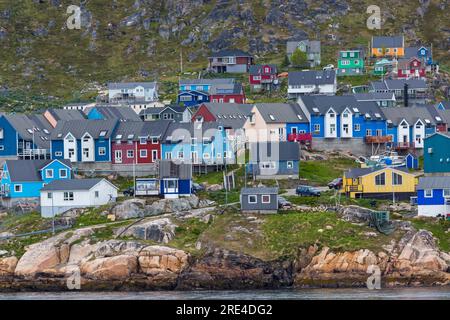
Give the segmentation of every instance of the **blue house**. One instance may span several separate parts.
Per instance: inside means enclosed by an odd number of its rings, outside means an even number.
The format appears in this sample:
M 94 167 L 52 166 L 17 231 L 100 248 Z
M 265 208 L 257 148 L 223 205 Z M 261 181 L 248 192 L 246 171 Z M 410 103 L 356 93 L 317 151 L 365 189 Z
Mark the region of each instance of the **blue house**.
M 39 198 L 41 188 L 50 182 L 56 180 L 72 178 L 72 168 L 69 160 L 44 160 L 40 159 L 38 160 L 6 160 L 3 166 L 3 173 L 1 179 L 0 191 L 3 203 L 7 205 L 13 204 L 17 201 L 30 200 Z
M 235 154 L 233 147 L 227 140 L 227 127 L 221 123 L 215 122 L 196 122 L 194 123 L 171 123 L 163 136 L 161 150 L 161 155 L 163 160 L 175 160 L 185 163 L 191 163 L 195 165 L 205 164 L 206 165 L 221 165 L 225 163 L 234 163 Z
M 354 138 L 363 140 L 369 137 L 382 137 L 386 136 L 386 119 L 377 103 L 372 101 L 357 101 L 354 96 L 303 96 L 298 99 L 300 107 L 306 115 L 309 122 L 312 138 L 335 139 L 345 140 Z
M 111 162 L 111 137 L 118 123 L 118 120 L 73 120 L 67 121 L 59 122 L 51 136 L 51 153 L 52 159 L 68 159 L 72 162 Z
M 442 101 L 437 105 L 437 109 L 442 110 L 450 110 L 450 101 Z
M 417 198 L 418 212 L 419 216 L 450 216 L 450 177 L 446 176 L 434 176 L 432 177 L 421 177 L 417 186 Z
M 220 79 L 181 79 L 179 82 L 179 92 L 178 96 L 177 103 L 189 107 L 197 105 L 203 103 L 210 102 L 210 97 L 212 93 L 213 88 L 219 86 L 227 86 L 235 84 L 235 78 L 226 78 Z
M 296 178 L 298 179 L 299 174 L 300 146 L 294 142 L 281 141 L 283 142 L 268 142 L 250 143 L 250 160 L 247 166 L 246 172 L 257 179 L 270 179 L 277 178 L 281 179 Z
M 180 196 L 190 196 L 192 192 L 192 165 L 184 163 L 175 163 L 174 161 L 166 160 L 161 160 L 159 164 L 160 191 L 160 195 L 166 198 L 177 198 Z
M 424 172 L 427 174 L 439 174 L 450 175 L 450 136 L 446 134 L 442 133 L 436 133 L 431 135 L 425 139 L 424 148 Z
M 418 158 L 412 154 L 410 153 L 409 152 L 405 158 L 406 163 L 406 167 L 409 169 L 418 170 L 419 168 Z
M 0 116 L 0 158 L 17 159 L 50 159 L 50 135 L 53 128 L 43 115 L 8 114 Z
M 198 105 L 205 102 L 210 102 L 210 95 L 202 91 L 192 90 L 189 91 L 184 91 L 179 93 L 178 96 L 177 100 L 178 104 L 182 104 L 186 107 L 190 107 Z

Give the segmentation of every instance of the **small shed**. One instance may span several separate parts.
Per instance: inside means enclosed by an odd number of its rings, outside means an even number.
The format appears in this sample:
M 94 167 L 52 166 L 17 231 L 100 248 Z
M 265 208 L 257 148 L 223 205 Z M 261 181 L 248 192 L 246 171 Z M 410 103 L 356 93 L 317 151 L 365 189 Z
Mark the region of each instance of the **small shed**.
M 416 170 L 419 169 L 419 162 L 417 157 L 410 153 L 405 157 L 406 162 L 406 166 L 408 169 L 412 169 Z
M 263 214 L 277 213 L 278 209 L 278 188 L 274 187 L 273 188 L 263 187 L 257 187 L 255 188 L 242 188 L 240 196 L 241 211 L 244 213 L 265 213 Z

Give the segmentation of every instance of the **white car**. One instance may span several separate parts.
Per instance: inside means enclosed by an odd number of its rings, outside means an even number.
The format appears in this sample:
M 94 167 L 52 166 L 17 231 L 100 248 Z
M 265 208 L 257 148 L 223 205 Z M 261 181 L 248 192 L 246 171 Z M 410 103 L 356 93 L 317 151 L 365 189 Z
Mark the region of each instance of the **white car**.
M 334 70 L 335 68 L 333 64 L 329 64 L 323 68 L 323 71 Z

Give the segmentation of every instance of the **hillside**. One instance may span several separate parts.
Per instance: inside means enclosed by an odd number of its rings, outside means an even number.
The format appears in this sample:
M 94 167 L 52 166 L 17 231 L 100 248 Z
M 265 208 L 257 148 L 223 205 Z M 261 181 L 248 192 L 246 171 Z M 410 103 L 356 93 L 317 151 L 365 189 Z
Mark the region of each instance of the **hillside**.
M 307 36 L 321 39 L 323 43 L 323 64 L 334 63 L 337 49 L 368 44 L 371 35 L 405 33 L 408 43 L 413 44 L 419 39 L 432 44 L 443 68 L 449 70 L 450 17 L 447 13 L 450 6 L 450 1 L 408 1 L 290 0 L 135 0 L 108 1 L 98 0 L 82 1 L 81 30 L 70 30 L 66 28 L 67 7 L 77 1 L 45 0 L 22 1 L 6 0 L 0 2 L 0 81 L 3 109 L 31 109 L 92 98 L 107 81 L 122 80 L 151 80 L 156 79 L 162 83 L 162 97 L 173 95 L 174 85 L 180 72 L 180 56 L 183 61 L 183 73 L 197 72 L 206 66 L 205 57 L 211 51 L 226 48 L 237 47 L 255 54 L 258 62 L 266 61 L 282 63 L 285 53 L 285 40 Z M 377 4 L 382 8 L 383 30 L 371 31 L 366 28 L 366 9 L 369 4 Z M 337 35 L 337 40 L 327 40 L 330 34 Z

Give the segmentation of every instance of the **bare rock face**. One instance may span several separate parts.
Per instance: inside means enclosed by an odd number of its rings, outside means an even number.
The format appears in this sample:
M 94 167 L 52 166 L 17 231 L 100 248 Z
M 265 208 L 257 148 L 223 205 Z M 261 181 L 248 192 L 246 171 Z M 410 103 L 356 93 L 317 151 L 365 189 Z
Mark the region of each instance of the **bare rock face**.
M 14 275 L 14 271 L 16 267 L 18 260 L 16 257 L 7 257 L 5 258 L 0 258 L 0 277 L 10 276 Z
M 124 280 L 129 278 L 133 274 L 137 272 L 137 259 L 135 255 L 120 255 L 118 256 L 101 258 L 90 261 L 85 262 L 81 264 L 80 269 L 81 275 L 89 279 L 102 280 Z
M 111 213 L 115 215 L 117 220 L 118 219 L 127 219 L 143 217 L 144 215 L 144 211 L 143 209 L 145 205 L 145 201 L 141 201 L 136 199 L 130 199 L 118 204 L 112 209 Z
M 167 247 L 159 246 L 148 246 L 141 250 L 138 258 L 140 270 L 144 273 L 148 275 L 153 275 L 164 272 L 170 272 L 179 274 L 184 270 L 188 263 L 188 254 L 183 251 Z
M 132 226 L 126 230 L 123 234 L 124 235 L 132 236 L 138 239 L 148 240 L 152 240 L 161 243 L 167 243 L 174 238 L 175 234 L 175 230 L 177 226 L 171 222 L 169 218 L 164 218 L 137 224 Z

